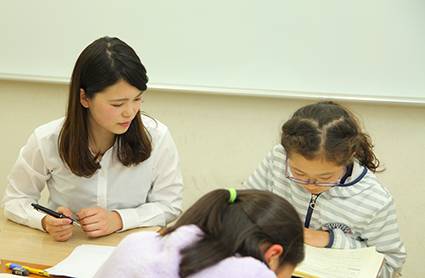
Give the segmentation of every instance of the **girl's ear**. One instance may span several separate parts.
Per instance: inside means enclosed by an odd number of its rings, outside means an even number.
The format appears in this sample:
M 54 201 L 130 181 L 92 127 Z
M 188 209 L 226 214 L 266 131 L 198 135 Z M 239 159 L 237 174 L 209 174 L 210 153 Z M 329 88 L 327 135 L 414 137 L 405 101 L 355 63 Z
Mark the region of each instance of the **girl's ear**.
M 89 99 L 88 99 L 84 90 L 80 88 L 80 101 L 81 105 L 85 108 L 89 108 Z
M 281 255 L 282 255 L 284 250 L 282 246 L 278 244 L 273 244 L 266 250 L 264 254 L 264 258 L 271 270 L 276 271 L 279 267 L 280 266 L 279 259 Z

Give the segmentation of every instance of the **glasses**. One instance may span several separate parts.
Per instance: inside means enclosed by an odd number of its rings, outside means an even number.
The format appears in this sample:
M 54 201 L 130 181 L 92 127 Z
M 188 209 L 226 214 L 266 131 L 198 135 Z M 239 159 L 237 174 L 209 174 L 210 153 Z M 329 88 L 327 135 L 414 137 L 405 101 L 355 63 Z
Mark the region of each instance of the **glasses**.
M 288 159 L 286 159 L 285 168 L 285 177 L 294 182 L 298 184 L 305 185 L 312 185 L 326 187 L 332 187 L 340 185 L 339 179 L 335 182 L 322 182 L 318 181 L 315 179 L 303 179 L 297 178 L 291 175 L 288 168 Z

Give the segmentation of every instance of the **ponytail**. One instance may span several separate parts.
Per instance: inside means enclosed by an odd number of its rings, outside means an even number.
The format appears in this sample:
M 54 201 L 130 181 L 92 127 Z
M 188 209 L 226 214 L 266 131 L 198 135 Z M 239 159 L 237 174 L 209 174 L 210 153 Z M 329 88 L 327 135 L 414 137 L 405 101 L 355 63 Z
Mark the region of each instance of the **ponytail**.
M 361 132 L 355 137 L 354 142 L 354 153 L 355 153 L 354 157 L 359 161 L 361 165 L 363 165 L 373 172 L 376 172 L 380 164 L 380 162 L 372 150 L 373 150 L 373 145 L 369 135 L 365 133 Z
M 205 234 L 201 240 L 189 246 L 181 251 L 182 258 L 179 271 L 180 277 L 186 277 L 200 271 L 236 254 L 243 256 L 249 256 L 265 262 L 261 246 L 265 244 L 281 244 L 285 250 L 281 258 L 281 265 L 288 263 L 295 266 L 304 259 L 303 238 L 303 230 L 301 221 L 295 209 L 284 199 L 270 192 L 255 190 L 238 190 L 236 199 L 229 190 L 218 189 L 207 194 L 200 199 L 182 215 L 175 225 L 165 230 L 163 237 L 184 225 L 196 224 Z

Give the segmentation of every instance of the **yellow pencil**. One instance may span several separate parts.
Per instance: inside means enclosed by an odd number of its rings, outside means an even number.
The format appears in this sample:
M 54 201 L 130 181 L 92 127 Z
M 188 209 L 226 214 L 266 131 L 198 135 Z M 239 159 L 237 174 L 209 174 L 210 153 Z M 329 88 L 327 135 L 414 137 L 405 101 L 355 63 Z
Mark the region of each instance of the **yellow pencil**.
M 21 267 L 25 269 L 29 272 L 33 274 L 36 274 L 42 276 L 48 277 L 50 276 L 48 272 L 44 270 L 30 267 L 22 265 L 21 265 L 14 263 L 6 263 L 6 267 L 10 268 L 17 267 Z

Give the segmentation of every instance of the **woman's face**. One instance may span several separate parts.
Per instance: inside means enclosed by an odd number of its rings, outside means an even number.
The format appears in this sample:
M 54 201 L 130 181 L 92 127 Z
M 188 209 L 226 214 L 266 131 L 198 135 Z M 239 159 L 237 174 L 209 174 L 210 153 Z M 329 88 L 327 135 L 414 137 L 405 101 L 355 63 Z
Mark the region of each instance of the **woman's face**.
M 84 91 L 82 91 L 83 96 L 80 99 L 81 103 L 84 107 L 89 109 L 89 114 L 90 128 L 92 133 L 99 134 L 113 135 L 126 133 L 132 121 L 140 109 L 142 100 L 142 93 L 140 90 L 123 80 L 119 80 L 118 82 L 104 89 L 103 91 L 96 93 L 92 99 L 86 98 L 84 96 Z
M 302 186 L 308 191 L 313 194 L 318 194 L 326 191 L 330 189 L 330 186 L 320 186 L 315 183 L 327 183 L 331 184 L 333 183 L 338 184 L 341 179 L 345 173 L 346 166 L 337 165 L 333 162 L 328 161 L 322 158 L 318 158 L 309 160 L 297 153 L 291 153 L 288 157 L 287 163 L 288 168 L 290 172 L 290 176 L 299 180 L 305 181 L 309 181 L 310 183 L 306 182 L 306 184 L 299 184 Z

